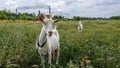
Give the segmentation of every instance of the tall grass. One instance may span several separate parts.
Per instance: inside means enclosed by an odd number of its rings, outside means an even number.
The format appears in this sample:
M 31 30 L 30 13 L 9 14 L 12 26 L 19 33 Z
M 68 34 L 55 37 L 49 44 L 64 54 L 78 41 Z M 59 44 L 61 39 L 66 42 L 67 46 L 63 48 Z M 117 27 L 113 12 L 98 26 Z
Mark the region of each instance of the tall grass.
M 59 26 L 58 27 L 57 29 L 58 29 L 60 36 L 60 62 L 58 68 L 84 68 L 82 67 L 91 68 L 119 68 L 120 66 L 120 45 L 119 47 L 120 41 L 120 30 L 119 25 L 120 27 L 120 22 L 117 20 L 104 20 L 106 21 L 98 20 L 86 20 L 81 22 L 83 22 L 83 32 L 78 32 L 77 27 L 78 22 L 76 21 L 69 21 L 71 22 L 65 21 L 61 21 L 55 25 Z M 5 21 L 4 25 L 3 22 L 0 26 L 0 67 L 5 68 L 9 68 L 13 66 L 11 64 L 17 65 L 20 68 L 30 68 L 34 65 L 39 65 L 40 63 L 40 58 L 38 53 L 35 53 L 35 43 L 36 39 L 40 32 L 42 25 L 37 23 L 34 23 L 34 21 L 29 21 L 28 23 L 24 23 L 22 20 L 23 23 L 11 23 L 13 22 L 7 23 Z M 53 63 L 53 68 L 54 68 L 54 64 Z

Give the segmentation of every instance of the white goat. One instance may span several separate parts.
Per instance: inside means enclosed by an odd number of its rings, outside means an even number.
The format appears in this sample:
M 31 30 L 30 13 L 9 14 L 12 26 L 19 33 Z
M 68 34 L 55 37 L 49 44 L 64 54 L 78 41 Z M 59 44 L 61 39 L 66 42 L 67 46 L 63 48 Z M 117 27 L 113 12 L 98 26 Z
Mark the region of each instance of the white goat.
M 78 27 L 78 31 L 81 32 L 82 32 L 83 26 L 81 21 L 79 21 Z
M 59 58 L 59 35 L 57 30 L 55 29 L 57 28 L 53 28 L 55 23 L 59 21 L 60 20 L 54 20 L 56 21 L 52 20 L 52 19 L 50 15 L 40 14 L 39 17 L 40 20 L 43 24 L 43 26 L 40 34 L 37 40 L 36 41 L 36 48 L 38 51 L 41 57 L 41 64 L 43 68 L 45 68 L 45 63 L 44 56 L 42 56 L 48 54 L 48 63 L 50 64 L 49 67 L 50 68 L 51 68 L 51 64 L 52 54 L 55 53 L 56 59 L 56 64 L 58 64 Z

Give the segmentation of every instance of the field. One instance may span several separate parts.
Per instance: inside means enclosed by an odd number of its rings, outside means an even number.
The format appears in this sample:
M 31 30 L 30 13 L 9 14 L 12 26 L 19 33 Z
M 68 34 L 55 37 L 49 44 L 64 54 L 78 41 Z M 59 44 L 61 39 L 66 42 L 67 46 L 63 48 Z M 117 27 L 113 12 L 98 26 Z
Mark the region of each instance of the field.
M 61 68 L 120 68 L 120 21 L 118 20 L 84 20 L 82 21 L 83 25 L 83 32 L 78 32 L 77 26 L 78 22 L 79 21 L 60 21 L 60 22 L 56 24 L 60 35 L 60 60 L 59 65 L 56 67 Z M 0 68 L 35 68 L 35 64 L 37 68 L 40 63 L 40 57 L 38 53 L 35 53 L 35 43 L 36 39 L 39 34 L 41 30 L 42 24 L 37 21 L 21 21 L 17 20 L 15 21 L 9 20 L 11 21 L 6 20 L 2 20 L 1 22 L 0 20 Z M 52 65 L 52 68 L 55 68 L 54 62 Z

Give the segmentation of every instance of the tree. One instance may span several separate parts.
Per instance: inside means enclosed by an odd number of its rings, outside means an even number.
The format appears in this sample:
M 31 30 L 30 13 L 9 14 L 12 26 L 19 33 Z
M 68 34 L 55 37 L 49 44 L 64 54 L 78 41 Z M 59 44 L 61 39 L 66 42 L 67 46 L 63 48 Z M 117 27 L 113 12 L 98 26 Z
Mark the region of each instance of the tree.
M 116 20 L 120 20 L 120 16 L 113 16 L 108 19 Z

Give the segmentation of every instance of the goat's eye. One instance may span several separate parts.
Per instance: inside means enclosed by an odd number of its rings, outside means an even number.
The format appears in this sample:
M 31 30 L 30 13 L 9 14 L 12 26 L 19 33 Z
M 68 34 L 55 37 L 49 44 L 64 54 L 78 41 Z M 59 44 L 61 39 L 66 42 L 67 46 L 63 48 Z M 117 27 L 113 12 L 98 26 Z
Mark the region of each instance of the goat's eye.
M 46 22 L 42 22 L 45 24 L 46 26 Z

